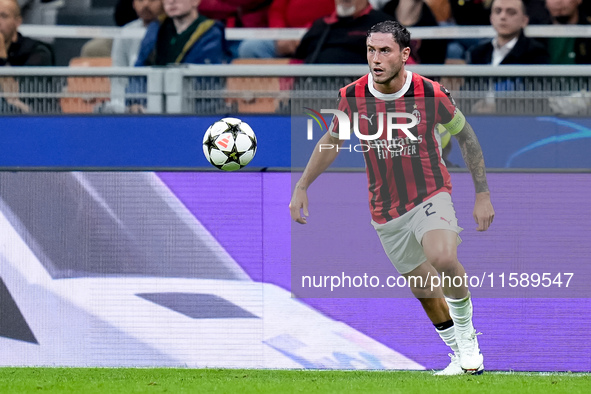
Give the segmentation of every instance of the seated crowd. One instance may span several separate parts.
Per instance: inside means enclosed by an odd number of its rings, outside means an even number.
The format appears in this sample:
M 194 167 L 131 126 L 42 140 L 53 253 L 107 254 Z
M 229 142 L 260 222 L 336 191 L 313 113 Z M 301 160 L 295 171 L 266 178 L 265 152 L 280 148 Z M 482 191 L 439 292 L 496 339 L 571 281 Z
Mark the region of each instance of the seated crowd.
M 591 64 L 591 37 L 555 37 L 535 40 L 524 35 L 523 30 L 528 24 L 591 25 L 590 3 L 579 0 L 333 0 L 119 0 L 114 13 L 114 20 L 125 29 L 145 29 L 144 39 L 99 40 L 93 44 L 103 50 L 82 52 L 86 56 L 110 54 L 113 66 L 134 66 L 165 65 L 174 63 L 213 64 L 229 62 L 237 58 L 291 58 L 293 63 L 324 64 L 362 64 L 366 62 L 365 49 L 365 33 L 369 27 L 383 20 L 394 19 L 406 26 L 492 25 L 497 34 L 492 40 L 466 39 L 453 40 L 435 39 L 416 39 L 411 42 L 411 57 L 408 63 L 429 64 L 458 63 L 481 64 Z M 53 52 L 47 44 L 24 37 L 17 31 L 22 19 L 19 0 L 0 0 L 0 65 L 55 65 Z M 301 40 L 244 40 L 240 42 L 225 42 L 224 27 L 303 28 L 309 29 Z
M 172 64 L 226 64 L 238 58 L 286 58 L 292 63 L 321 64 L 363 64 L 367 63 L 365 42 L 367 30 L 376 23 L 387 20 L 396 20 L 406 26 L 492 25 L 497 34 L 494 38 L 485 40 L 467 38 L 458 40 L 432 39 L 413 39 L 408 64 L 456 64 L 460 63 L 497 65 L 512 64 L 591 64 L 591 37 L 558 37 L 535 39 L 525 36 L 524 29 L 528 24 L 591 25 L 591 1 L 573 0 L 118 0 L 113 19 L 124 29 L 145 29 L 144 39 L 91 40 L 83 50 L 83 56 L 109 56 L 113 66 L 164 66 Z M 22 36 L 18 31 L 22 21 L 20 0 L 0 0 L 0 66 L 49 66 L 55 64 L 54 52 L 49 44 Z M 224 27 L 306 28 L 308 32 L 299 40 L 244 40 L 240 42 L 226 42 Z M 19 91 L 13 79 L 0 79 L 0 89 L 4 92 Z M 17 100 L 9 99 L 25 113 L 27 107 Z

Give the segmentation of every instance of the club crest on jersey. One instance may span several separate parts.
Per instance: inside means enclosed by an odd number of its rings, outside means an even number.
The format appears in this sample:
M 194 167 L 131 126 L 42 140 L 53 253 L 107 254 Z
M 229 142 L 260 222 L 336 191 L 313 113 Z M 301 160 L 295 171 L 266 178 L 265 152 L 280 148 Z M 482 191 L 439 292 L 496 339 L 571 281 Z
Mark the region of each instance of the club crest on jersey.
M 412 112 L 412 116 L 413 115 L 415 116 L 417 120 L 417 124 L 421 122 L 421 115 L 420 111 L 416 108 L 416 106 L 415 104 L 415 108 Z

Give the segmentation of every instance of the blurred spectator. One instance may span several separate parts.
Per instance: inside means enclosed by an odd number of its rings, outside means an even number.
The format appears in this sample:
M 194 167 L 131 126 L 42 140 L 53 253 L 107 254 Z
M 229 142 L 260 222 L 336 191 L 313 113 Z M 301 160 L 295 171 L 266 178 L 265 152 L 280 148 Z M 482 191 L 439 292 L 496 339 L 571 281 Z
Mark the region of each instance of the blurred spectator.
M 114 14 L 114 20 L 117 26 L 123 26 L 132 21 L 137 19 L 138 16 L 133 6 L 133 0 L 118 0 L 118 1 L 115 7 Z
M 549 56 L 545 47 L 540 43 L 524 35 L 523 29 L 527 26 L 529 20 L 523 0 L 494 0 L 491 9 L 490 21 L 497 34 L 492 40 L 472 48 L 469 52 L 468 62 L 472 64 L 490 64 L 495 66 L 513 64 L 549 64 Z M 495 98 L 495 91 L 512 91 L 524 81 L 520 78 L 499 79 L 494 85 L 482 85 L 481 89 L 489 89 L 488 97 L 473 104 L 471 111 L 478 113 L 488 113 L 495 112 L 497 108 L 497 102 Z
M 591 39 L 582 37 L 553 37 L 548 39 L 548 45 L 552 64 L 591 64 Z M 591 24 L 591 17 L 586 12 L 591 6 L 589 1 L 573 0 L 546 0 L 546 5 L 555 24 L 572 25 L 576 24 L 585 25 Z M 587 91 L 583 91 L 564 97 L 549 97 L 548 100 L 552 111 L 558 114 L 569 116 L 586 113 L 591 105 L 591 94 Z
M 184 63 L 203 64 L 221 64 L 225 59 L 225 47 L 224 28 L 221 23 L 207 18 L 199 14 L 197 8 L 200 0 L 163 0 L 163 6 L 167 17 L 160 23 L 156 21 L 150 24 L 147 28 L 146 34 L 141 44 L 136 66 L 164 65 Z
M 457 25 L 478 25 L 482 24 L 487 25 L 486 16 L 488 13 L 487 9 L 490 8 L 491 0 L 472 1 L 450 0 L 425 0 L 439 23 L 444 23 L 449 21 L 454 18 Z M 524 0 L 529 18 L 529 24 L 550 24 L 551 22 L 549 14 L 545 7 L 545 0 Z M 475 19 L 470 18 L 471 12 L 475 11 Z M 451 4 L 454 4 L 454 12 L 452 16 Z
M 591 64 L 591 39 L 584 37 L 553 37 L 548 39 L 548 48 L 550 55 L 552 64 Z M 552 18 L 554 24 L 569 25 L 587 25 L 591 24 L 591 20 L 583 13 L 581 5 L 582 0 L 546 0 L 546 6 Z
M 16 0 L 0 0 L 0 66 L 50 66 L 55 64 L 53 50 L 48 44 L 25 37 L 18 33 L 18 29 L 22 22 L 20 7 Z M 9 112 L 17 112 L 26 113 L 31 112 L 30 105 L 17 97 L 5 97 L 1 107 L 4 109 L 7 103 Z M 6 95 L 17 94 L 20 90 L 19 82 L 13 78 L 10 77 L 0 78 L 0 89 L 4 97 Z
M 383 12 L 372 9 L 367 0 L 335 0 L 336 11 L 328 17 L 317 19 L 303 38 L 295 53 L 294 57 L 306 63 L 313 64 L 367 64 L 366 38 L 367 32 L 374 24 L 391 19 L 391 17 Z
M 421 26 L 438 26 L 438 23 L 428 5 L 422 0 L 392 0 L 384 6 L 383 11 L 391 16 L 400 23 L 406 27 Z M 411 56 L 416 63 L 423 64 L 442 64 L 445 62 L 447 49 L 447 40 L 411 40 Z
M 494 0 L 491 9 L 490 22 L 498 35 L 491 40 L 472 48 L 469 52 L 468 63 L 473 64 L 489 64 L 493 65 L 506 64 L 549 64 L 549 56 L 545 47 L 538 42 L 524 35 L 523 30 L 528 24 L 529 19 L 523 0 Z
M 122 31 L 125 30 L 145 28 L 151 23 L 155 21 L 158 17 L 164 13 L 162 4 L 162 0 L 133 0 L 133 7 L 139 18 L 129 23 L 122 27 Z M 122 38 L 118 38 L 114 40 L 111 55 L 112 61 L 112 65 L 116 67 L 121 67 L 134 66 L 138 55 L 142 39 Z
M 451 9 L 450 5 L 449 0 L 425 0 L 425 2 L 429 7 L 433 13 L 438 23 L 442 23 L 447 22 L 451 19 Z
M 335 10 L 335 0 L 274 0 L 268 11 L 269 23 L 269 28 L 308 28 L 317 19 L 332 14 Z M 263 58 L 286 57 L 293 56 L 300 40 L 245 40 L 239 45 L 238 52 L 240 58 Z
M 88 41 L 82 46 L 80 54 L 81 57 L 111 57 L 113 50 L 114 40 L 107 38 L 95 38 Z M 134 0 L 118 0 L 115 6 L 113 15 L 116 26 L 123 26 L 139 18 L 133 6 Z
M 273 0 L 201 0 L 198 10 L 200 14 L 213 19 L 220 20 L 227 27 L 264 28 L 268 27 L 268 10 Z M 228 42 L 228 48 L 233 58 L 239 57 L 239 46 L 241 41 L 236 40 Z
M 93 38 L 86 42 L 82 47 L 80 53 L 80 57 L 110 57 L 111 55 L 113 43 L 114 40 L 110 38 Z
M 268 27 L 268 10 L 273 0 L 201 0 L 199 7 L 199 13 L 209 18 L 220 20 L 228 27 L 245 27 L 249 28 Z
M 0 65 L 23 66 L 50 66 L 55 64 L 53 50 L 48 44 L 22 36 L 18 31 L 18 27 L 22 24 L 20 9 L 16 0 L 0 0 Z
M 147 27 L 146 34 L 141 44 L 135 66 L 162 66 L 174 64 L 220 64 L 226 60 L 226 46 L 223 25 L 198 13 L 199 0 L 162 0 L 165 16 L 153 22 Z M 145 100 L 126 100 L 127 112 L 136 113 L 145 113 Z M 145 92 L 145 86 L 140 79 L 131 77 L 125 93 L 132 93 Z M 222 80 L 214 80 L 205 77 L 209 89 L 222 89 Z M 201 90 L 201 77 L 194 80 L 196 90 Z M 210 100 L 212 105 L 217 105 L 217 100 Z

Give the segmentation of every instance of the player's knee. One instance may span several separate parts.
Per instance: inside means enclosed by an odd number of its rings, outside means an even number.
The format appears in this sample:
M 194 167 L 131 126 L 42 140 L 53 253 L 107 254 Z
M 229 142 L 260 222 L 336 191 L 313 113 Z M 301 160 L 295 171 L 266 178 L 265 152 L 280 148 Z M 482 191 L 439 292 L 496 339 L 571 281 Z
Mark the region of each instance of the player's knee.
M 425 276 L 417 275 L 407 275 L 406 278 L 410 288 L 415 298 L 420 299 L 429 299 L 433 297 L 433 288 L 429 282 L 429 277 Z
M 458 263 L 456 250 L 453 248 L 445 247 L 440 249 L 435 253 L 430 256 L 429 261 L 438 272 L 447 272 L 455 269 L 455 267 Z

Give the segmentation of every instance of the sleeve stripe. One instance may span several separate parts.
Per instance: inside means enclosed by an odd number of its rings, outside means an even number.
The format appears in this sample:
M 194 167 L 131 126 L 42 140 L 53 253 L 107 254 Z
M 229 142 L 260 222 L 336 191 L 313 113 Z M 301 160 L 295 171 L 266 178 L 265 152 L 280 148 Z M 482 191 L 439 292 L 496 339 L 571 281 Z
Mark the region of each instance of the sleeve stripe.
M 332 137 L 337 138 L 339 138 L 339 134 L 338 131 L 334 132 L 333 130 L 336 122 L 336 116 L 334 116 L 332 121 L 329 127 L 328 131 Z

